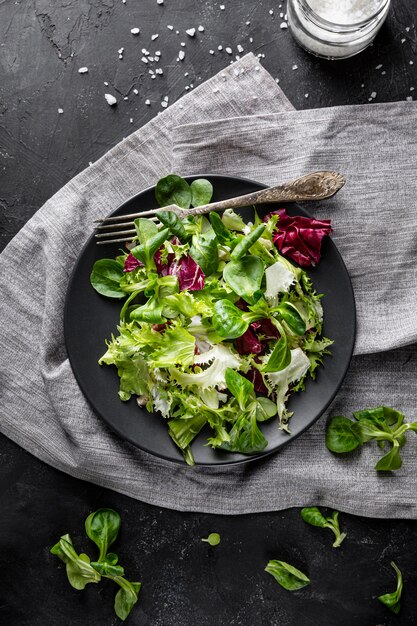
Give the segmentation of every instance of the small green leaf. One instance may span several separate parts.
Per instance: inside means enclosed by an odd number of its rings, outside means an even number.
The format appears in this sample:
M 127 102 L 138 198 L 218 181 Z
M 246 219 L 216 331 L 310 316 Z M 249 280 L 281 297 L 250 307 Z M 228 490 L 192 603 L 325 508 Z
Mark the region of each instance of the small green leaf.
M 301 571 L 285 562 L 276 560 L 270 560 L 265 570 L 265 571 L 271 574 L 282 587 L 290 591 L 294 591 L 302 588 L 306 586 L 310 583 L 310 579 L 303 573 Z
M 379 460 L 375 466 L 376 471 L 388 471 L 400 469 L 402 465 L 402 460 L 400 454 L 400 447 L 398 442 L 394 442 L 394 444 L 391 450 Z
M 243 320 L 241 310 L 228 300 L 223 299 L 217 301 L 214 306 L 214 313 L 212 319 L 212 323 L 213 327 L 219 335 L 225 339 L 234 339 L 240 337 L 248 329 L 249 323 Z
M 235 293 L 241 297 L 248 303 L 254 305 L 258 299 L 264 273 L 264 265 L 260 258 L 248 255 L 241 259 L 232 261 L 227 263 L 223 271 L 223 277 L 227 284 L 232 288 Z
M 300 314 L 294 305 L 289 302 L 285 302 L 278 307 L 278 312 L 286 323 L 290 329 L 293 333 L 299 336 L 303 336 L 306 331 L 306 323 L 302 318 Z
M 102 508 L 90 514 L 85 521 L 85 530 L 88 537 L 96 544 L 100 551 L 99 561 L 104 560 L 109 548 L 116 539 L 120 530 L 121 520 L 119 513 L 111 509 Z
M 209 213 L 209 218 L 213 229 L 216 235 L 218 242 L 222 245 L 232 245 L 236 237 L 224 224 L 218 213 L 214 212 Z
M 225 380 L 228 389 L 234 397 L 238 400 L 239 406 L 242 411 L 245 410 L 247 404 L 250 399 L 255 399 L 254 386 L 250 381 L 231 368 L 227 368 L 225 372 Z
M 138 218 L 134 220 L 134 223 L 137 234 L 138 239 L 140 244 L 144 244 L 158 233 L 158 228 L 156 224 L 152 220 L 144 218 Z
M 398 614 L 401 608 L 401 599 L 403 588 L 403 578 L 401 572 L 394 562 L 391 562 L 391 565 L 395 571 L 397 576 L 397 587 L 394 592 L 385 594 L 378 597 L 378 600 L 390 609 L 393 613 Z
M 417 433 L 417 422 L 412 422 L 414 423 L 408 423 L 407 425 L 409 430 L 411 430 Z
M 114 580 L 122 587 L 117 593 L 115 597 L 114 608 L 116 614 L 122 621 L 126 620 L 134 606 L 138 600 L 138 595 L 141 588 L 141 583 L 132 582 L 132 583 L 122 578 L 115 578 Z
M 286 368 L 290 364 L 291 360 L 291 352 L 288 345 L 287 339 L 285 334 L 282 334 L 280 339 L 276 344 L 267 362 L 263 368 L 263 371 L 267 373 L 280 371 Z
M 171 233 L 177 237 L 182 243 L 186 243 L 190 237 L 187 234 L 183 224 L 179 217 L 172 211 L 161 211 L 157 214 L 159 220 L 169 229 Z
M 205 205 L 210 203 L 213 193 L 213 187 L 209 180 L 203 179 L 197 179 L 192 182 L 190 187 L 191 191 L 191 205 L 194 207 Z
M 158 181 L 155 190 L 156 199 L 160 207 L 164 207 L 173 204 L 175 204 L 181 208 L 186 209 L 190 209 L 191 199 L 191 190 L 189 184 L 181 177 L 175 174 L 171 174 Z
M 261 236 L 266 228 L 266 224 L 260 224 L 251 232 L 247 235 L 240 239 L 238 244 L 235 247 L 231 255 L 232 260 L 237 261 L 243 258 L 244 256 L 255 243 Z
M 360 444 L 360 442 L 352 429 L 353 422 L 346 417 L 338 416 L 334 416 L 329 422 L 326 433 L 326 445 L 329 450 L 336 453 L 342 453 L 351 451 L 357 448 Z
M 307 523 L 311 525 L 323 528 L 326 526 L 327 520 L 320 511 L 317 507 L 308 507 L 301 509 L 300 513 L 303 520 Z
M 110 259 L 100 259 L 95 262 L 90 277 L 91 284 L 98 293 L 107 297 L 120 299 L 126 297 L 126 292 L 123 291 L 120 286 L 120 281 L 124 276 L 123 268 L 116 260 Z
M 117 565 L 112 565 L 106 561 L 102 562 L 91 562 L 91 565 L 100 575 L 108 577 L 124 576 L 124 567 Z
M 230 440 L 222 444 L 220 448 L 233 452 L 239 452 L 243 454 L 253 454 L 261 451 L 267 446 L 268 442 L 259 428 L 257 424 L 255 410 L 251 414 L 243 413 L 238 417 L 229 434 Z
M 100 581 L 101 577 L 99 573 L 90 565 L 90 560 L 87 555 L 83 554 L 78 555 L 75 550 L 70 536 L 67 534 L 60 538 L 59 542 L 52 547 L 50 552 L 60 558 L 66 565 L 67 578 L 72 587 L 78 590 L 83 590 L 88 583 L 96 583 Z
M 277 414 L 277 404 L 266 397 L 260 396 L 256 398 L 256 418 L 258 422 L 266 421 Z
M 208 544 L 211 546 L 215 546 L 219 544 L 221 540 L 220 534 L 216 533 L 210 533 L 207 538 L 204 538 L 200 539 L 204 542 L 210 543 Z
M 193 235 L 190 250 L 190 255 L 201 268 L 205 275 L 208 276 L 212 274 L 217 270 L 219 261 L 218 252 L 217 241 L 213 233 L 208 232 L 204 234 L 197 234 Z
M 153 236 L 131 250 L 132 255 L 143 263 L 148 272 L 155 271 L 155 267 L 154 256 L 156 252 L 169 236 L 170 232 L 168 228 L 160 230 Z

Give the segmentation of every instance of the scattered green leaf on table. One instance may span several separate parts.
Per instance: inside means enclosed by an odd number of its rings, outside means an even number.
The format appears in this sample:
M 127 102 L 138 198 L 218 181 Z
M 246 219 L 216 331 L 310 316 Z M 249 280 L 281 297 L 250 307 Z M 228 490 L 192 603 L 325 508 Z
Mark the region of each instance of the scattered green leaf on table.
M 390 609 L 393 613 L 398 614 L 400 610 L 401 606 L 401 597 L 403 589 L 403 578 L 401 572 L 394 562 L 391 562 L 391 566 L 392 566 L 396 573 L 397 579 L 397 587 L 394 592 L 385 594 L 378 597 L 378 600 Z
M 302 572 L 284 561 L 274 560 L 270 560 L 264 571 L 270 573 L 280 585 L 287 590 L 294 591 L 302 588 L 306 586 L 310 583 L 310 579 Z
M 341 532 L 338 519 L 339 515 L 339 511 L 334 511 L 331 516 L 326 518 L 317 507 L 304 507 L 300 512 L 302 519 L 308 524 L 322 528 L 329 528 L 335 534 L 335 540 L 333 543 L 333 547 L 339 547 L 347 535 Z
M 353 414 L 356 422 L 342 416 L 334 416 L 329 422 L 326 433 L 326 445 L 329 450 L 336 453 L 349 452 L 366 443 L 375 440 L 383 450 L 386 441 L 391 445 L 390 450 L 375 464 L 376 471 L 390 471 L 400 469 L 402 465 L 400 449 L 406 442 L 406 432 L 410 430 L 417 433 L 417 423 L 405 423 L 403 414 L 393 408 L 380 406 L 375 408 L 358 411 Z
M 212 546 L 215 546 L 219 544 L 221 540 L 220 534 L 216 533 L 210 533 L 207 538 L 202 538 L 201 540 L 208 543 Z

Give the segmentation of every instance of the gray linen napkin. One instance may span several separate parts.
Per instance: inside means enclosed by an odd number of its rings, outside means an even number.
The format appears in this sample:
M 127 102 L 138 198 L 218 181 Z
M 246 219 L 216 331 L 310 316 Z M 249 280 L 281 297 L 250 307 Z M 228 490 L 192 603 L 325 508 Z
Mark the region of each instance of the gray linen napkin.
M 89 408 L 74 379 L 63 344 L 63 305 L 70 272 L 96 217 L 112 209 L 136 192 L 154 183 L 177 163 L 184 174 L 185 134 L 198 132 L 198 124 L 221 118 L 221 124 L 238 117 L 287 113 L 292 107 L 274 81 L 259 65 L 253 55 L 248 55 L 197 89 L 117 146 L 99 161 L 71 181 L 44 206 L 13 240 L 0 256 L 0 346 L 0 430 L 42 460 L 70 474 L 157 505 L 176 509 L 234 514 L 279 509 L 298 505 L 323 504 L 354 513 L 373 516 L 417 517 L 416 475 L 417 463 L 412 443 L 404 450 L 404 468 L 392 476 L 378 477 L 372 468 L 375 451 L 365 449 L 353 459 L 336 459 L 324 447 L 324 418 L 286 449 L 265 461 L 238 468 L 189 468 L 157 459 L 120 440 Z M 415 348 L 403 347 L 399 350 L 356 357 L 334 407 L 337 412 L 348 412 L 360 405 L 393 404 L 412 416 L 417 352 Z M 401 322 L 384 348 L 404 345 L 415 338 L 412 321 L 402 315 Z M 301 169 L 321 166 L 320 155 L 327 149 L 311 140 L 306 146 L 306 154 L 298 153 Z M 212 171 L 220 168 L 210 147 L 204 143 L 204 149 L 194 161 L 194 169 L 204 171 L 206 148 Z M 280 180 L 296 170 L 278 159 L 275 147 L 270 156 Z M 252 162 L 238 171 L 262 180 L 269 179 Z M 254 155 L 259 154 L 259 164 L 267 162 L 257 140 L 251 147 Z M 277 144 L 286 142 L 286 129 L 284 125 L 275 136 Z M 171 129 L 176 128 L 175 161 L 172 155 Z M 401 193 L 392 212 L 406 208 Z M 327 155 L 333 169 L 338 165 L 335 153 Z M 223 171 L 232 172 L 232 164 L 223 161 Z M 339 127 L 336 119 L 331 117 L 335 136 Z M 237 145 L 231 139 L 231 152 L 236 156 Z M 344 244 L 337 223 L 338 245 Z M 327 124 L 326 112 L 322 111 L 322 127 Z M 386 181 L 381 177 L 384 193 L 388 191 Z M 336 203 L 332 209 L 336 218 L 339 214 Z M 229 148 L 223 145 L 221 159 Z M 399 274 L 396 283 L 406 280 Z M 410 231 L 416 222 L 409 221 Z M 396 233 L 399 227 L 389 224 Z

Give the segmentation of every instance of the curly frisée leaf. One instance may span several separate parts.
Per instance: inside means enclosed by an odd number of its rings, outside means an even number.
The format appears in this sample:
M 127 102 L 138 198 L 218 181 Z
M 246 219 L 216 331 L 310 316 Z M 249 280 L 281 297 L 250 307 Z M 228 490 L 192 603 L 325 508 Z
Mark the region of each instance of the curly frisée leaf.
M 232 354 L 228 348 L 220 344 L 212 347 L 212 349 L 203 355 L 194 356 L 194 364 L 198 365 L 201 364 L 211 363 L 208 368 L 198 373 L 185 373 L 175 369 L 170 369 L 170 373 L 173 379 L 182 386 L 186 387 L 196 385 L 205 388 L 217 387 L 222 389 L 226 389 L 225 375 L 227 368 L 239 369 L 241 362 L 237 355 Z
M 175 327 L 166 330 L 164 334 L 164 338 L 163 342 L 149 357 L 151 367 L 171 367 L 175 365 L 180 365 L 187 367 L 194 363 L 195 339 L 186 329 L 179 327 Z

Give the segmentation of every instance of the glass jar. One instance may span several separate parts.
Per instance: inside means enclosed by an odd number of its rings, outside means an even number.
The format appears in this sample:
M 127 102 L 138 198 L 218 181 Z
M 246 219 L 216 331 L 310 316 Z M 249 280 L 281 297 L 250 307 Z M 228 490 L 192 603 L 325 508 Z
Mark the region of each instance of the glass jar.
M 289 27 L 294 38 L 303 48 L 317 56 L 328 59 L 341 59 L 350 57 L 364 50 L 373 40 L 386 18 L 390 5 L 390 0 L 288 0 L 287 10 Z

